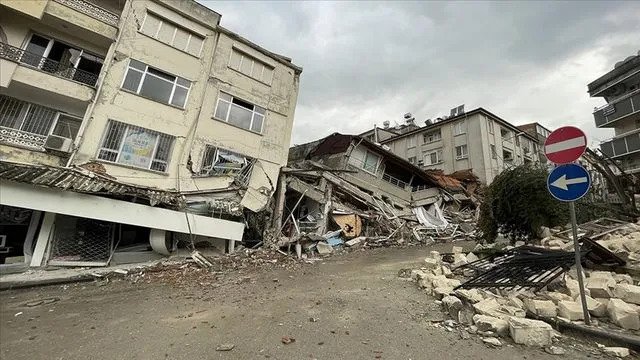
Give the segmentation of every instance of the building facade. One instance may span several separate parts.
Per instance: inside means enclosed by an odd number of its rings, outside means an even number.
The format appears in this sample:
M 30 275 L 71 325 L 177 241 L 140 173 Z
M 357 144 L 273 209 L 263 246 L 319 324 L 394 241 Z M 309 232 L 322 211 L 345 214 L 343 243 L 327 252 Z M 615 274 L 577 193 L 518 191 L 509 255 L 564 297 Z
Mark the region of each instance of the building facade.
M 481 107 L 471 111 L 435 121 L 428 125 L 407 133 L 382 141 L 393 153 L 424 169 L 437 169 L 442 170 L 447 174 L 462 170 L 472 169 L 482 183 L 488 184 L 505 168 L 522 164 L 539 162 L 537 139 Z
M 246 209 L 254 212 L 263 209 L 274 192 L 280 168 L 286 164 L 301 71 L 290 59 L 267 50 L 220 25 L 221 15 L 193 1 L 149 0 L 35 0 L 31 1 L 1 0 L 0 6 L 0 160 L 7 166 L 31 164 L 34 169 L 20 168 L 25 174 L 36 171 L 61 172 L 74 179 L 88 174 L 112 183 L 103 187 L 120 185 L 160 193 L 180 199 L 171 208 L 157 230 L 185 234 L 185 225 L 198 235 L 227 241 L 226 250 L 242 237 L 242 228 L 235 219 Z M 4 196 L 1 205 L 23 208 L 46 220 L 31 221 L 40 233 L 51 230 L 62 216 L 53 205 L 33 204 Z M 154 225 L 111 213 L 113 203 L 85 212 L 64 214 L 78 218 L 90 213 L 92 220 L 141 227 L 153 231 Z M 15 193 L 47 191 L 35 186 L 30 176 L 15 177 L 9 170 L 2 178 L 4 194 L 14 187 L 20 187 Z M 45 184 L 59 191 L 46 198 L 53 202 L 67 196 L 70 202 L 78 201 L 78 210 L 86 205 L 66 188 L 59 192 L 60 183 Z M 234 230 L 226 233 L 203 229 L 213 217 Z M 140 198 L 100 191 L 112 201 L 136 203 Z M 145 208 L 130 209 L 140 217 L 159 203 L 147 200 Z M 47 259 L 41 255 L 31 264 L 44 265 Z M 79 192 L 95 197 L 85 186 Z M 191 229 L 198 220 L 202 224 L 200 229 Z M 191 224 L 184 211 L 194 217 Z
M 614 128 L 615 136 L 611 139 L 600 144 L 600 148 L 603 154 L 616 161 L 625 172 L 631 174 L 640 172 L 640 51 L 638 55 L 632 56 L 616 64 L 614 69 L 588 84 L 588 91 L 591 97 L 602 97 L 607 103 L 595 109 L 593 114 L 596 126 L 600 128 Z

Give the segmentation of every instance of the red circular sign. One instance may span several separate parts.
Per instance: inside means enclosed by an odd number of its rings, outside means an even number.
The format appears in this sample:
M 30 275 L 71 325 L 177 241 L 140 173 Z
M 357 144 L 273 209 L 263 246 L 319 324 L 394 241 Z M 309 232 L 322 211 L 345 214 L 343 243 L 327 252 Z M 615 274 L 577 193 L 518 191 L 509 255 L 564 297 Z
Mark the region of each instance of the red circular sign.
M 544 152 L 548 160 L 556 164 L 565 164 L 574 162 L 585 152 L 587 145 L 587 140 L 583 131 L 573 126 L 566 126 L 553 131 L 546 140 L 544 146 Z

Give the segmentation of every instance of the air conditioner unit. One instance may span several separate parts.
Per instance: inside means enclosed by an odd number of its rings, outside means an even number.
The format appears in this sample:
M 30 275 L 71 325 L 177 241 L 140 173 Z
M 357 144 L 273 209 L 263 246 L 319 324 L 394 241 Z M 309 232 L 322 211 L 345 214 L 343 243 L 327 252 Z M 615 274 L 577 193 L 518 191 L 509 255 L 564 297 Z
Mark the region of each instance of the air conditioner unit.
M 72 139 L 67 138 L 55 135 L 49 135 L 45 141 L 44 148 L 48 151 L 54 152 L 69 153 L 72 151 L 73 143 Z

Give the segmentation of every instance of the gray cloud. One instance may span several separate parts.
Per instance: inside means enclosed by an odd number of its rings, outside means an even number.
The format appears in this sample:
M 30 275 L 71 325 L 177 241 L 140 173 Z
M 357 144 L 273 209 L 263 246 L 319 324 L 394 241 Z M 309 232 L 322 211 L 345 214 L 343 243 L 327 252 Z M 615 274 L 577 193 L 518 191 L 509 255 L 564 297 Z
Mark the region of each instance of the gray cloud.
M 586 130 L 593 144 L 614 134 L 609 130 L 595 129 L 591 115 L 593 107 L 603 103 L 602 99 L 589 99 L 586 84 L 613 67 L 614 63 L 638 51 L 640 46 L 640 3 L 606 1 L 522 2 L 239 2 L 200 1 L 222 15 L 222 24 L 273 51 L 292 57 L 294 62 L 304 67 L 292 142 L 301 144 L 332 132 L 359 133 L 385 120 L 400 121 L 403 113 L 410 111 L 420 120 L 448 113 L 449 108 L 462 103 L 469 109 L 482 106 L 515 124 L 538 121 L 552 128 L 566 124 L 577 125 Z

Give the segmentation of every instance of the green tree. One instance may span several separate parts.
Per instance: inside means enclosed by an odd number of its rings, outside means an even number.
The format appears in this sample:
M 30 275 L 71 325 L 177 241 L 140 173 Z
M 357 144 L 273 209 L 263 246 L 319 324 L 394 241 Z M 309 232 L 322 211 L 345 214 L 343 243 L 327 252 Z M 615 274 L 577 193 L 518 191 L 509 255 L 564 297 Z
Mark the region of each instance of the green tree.
M 496 177 L 487 190 L 484 201 L 481 206 L 479 226 L 483 233 L 486 241 L 493 242 L 499 232 L 513 240 L 529 240 L 536 237 L 541 226 L 551 227 L 566 224 L 568 220 L 568 205 L 553 198 L 547 190 L 546 181 L 548 174 L 545 168 L 522 165 L 504 171 Z

